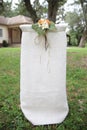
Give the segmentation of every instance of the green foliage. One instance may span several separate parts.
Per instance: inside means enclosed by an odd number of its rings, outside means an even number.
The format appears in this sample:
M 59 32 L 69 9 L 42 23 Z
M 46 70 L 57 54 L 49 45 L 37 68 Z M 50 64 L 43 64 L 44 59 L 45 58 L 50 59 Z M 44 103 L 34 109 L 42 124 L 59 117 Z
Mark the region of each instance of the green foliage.
M 83 28 L 79 27 L 78 27 L 75 29 L 70 30 L 69 35 L 70 33 L 71 41 L 70 42 L 72 46 L 78 46 L 81 38 L 82 36 L 82 32 Z
M 82 24 L 83 22 L 83 17 L 82 12 L 77 12 L 73 11 L 75 12 L 69 12 L 67 13 L 65 18 L 66 22 L 70 23 L 69 24 L 70 30 L 69 34 L 71 38 L 71 45 L 78 46 L 83 33 L 84 28 L 84 24 Z
M 12 2 L 6 1 L 8 2 L 3 2 L 3 7 L 0 12 L 0 15 L 7 16 L 5 17 L 9 17 L 13 16 L 13 12 L 11 8 L 12 4 Z
M 73 4 L 74 6 L 74 11 L 72 12 L 68 12 L 66 15 L 66 20 L 69 24 L 70 28 L 71 42 L 72 46 L 74 44 L 75 45 L 79 45 L 80 42 L 80 47 L 84 47 L 85 45 L 85 41 L 87 41 L 87 37 L 84 35 L 87 35 L 87 32 L 84 30 L 87 30 L 87 12 L 86 14 L 87 10 L 87 1 L 85 0 L 75 0 Z M 72 32 L 74 33 L 71 33 Z
M 56 31 L 56 28 L 54 22 L 51 22 L 49 29 L 49 31 Z
M 74 11 L 72 12 L 67 12 L 65 19 L 66 22 L 68 22 L 70 27 L 73 28 L 79 25 L 82 25 L 82 21 L 83 17 L 81 13 L 80 15 L 79 12 Z
M 30 122 L 26 120 L 20 108 L 20 94 L 19 96 L 20 90 L 20 49 L 18 48 L 1 48 L 0 51 L 0 130 L 48 130 L 87 130 L 87 61 L 87 48 L 70 48 L 68 49 L 67 58 L 67 90 L 69 106 L 69 113 L 67 117 L 63 122 L 64 123 L 54 125 L 54 126 L 49 125 L 47 126 L 38 126 L 34 127 Z
M 70 32 L 71 41 L 70 42 L 72 46 L 76 46 L 77 45 L 77 41 L 75 32 L 76 31 L 72 30 Z
M 26 8 L 23 0 L 21 0 L 20 3 L 16 3 L 16 7 L 14 9 L 14 14 L 15 16 L 18 15 L 30 16 L 29 13 Z
M 38 23 L 34 24 L 33 23 L 32 28 L 40 35 L 45 35 L 46 31 L 44 30 L 40 27 L 38 27 Z
M 20 0 L 22 1 L 18 1 L 20 2 L 15 4 L 17 5 L 13 8 L 12 7 L 12 1 L 8 2 L 10 1 L 4 2 L 3 0 L 3 8 L 1 5 L 0 10 L 0 15 L 7 16 L 5 17 L 10 17 L 18 15 L 23 15 L 31 17 L 32 19 L 34 18 L 32 18 L 34 14 L 33 15 L 31 10 L 28 11 L 28 7 L 27 9 L 25 6 L 24 0 Z M 44 0 L 41 5 L 40 0 L 34 0 L 33 4 L 31 5 L 35 11 L 37 16 L 37 18 L 35 18 L 35 19 L 39 18 L 37 19 L 42 18 L 47 18 L 48 8 L 48 3 L 49 5 L 48 0 Z M 63 1 L 59 0 L 58 3 L 58 8 L 64 4 L 67 0 L 61 0 Z M 55 2 L 52 0 L 52 4 Z

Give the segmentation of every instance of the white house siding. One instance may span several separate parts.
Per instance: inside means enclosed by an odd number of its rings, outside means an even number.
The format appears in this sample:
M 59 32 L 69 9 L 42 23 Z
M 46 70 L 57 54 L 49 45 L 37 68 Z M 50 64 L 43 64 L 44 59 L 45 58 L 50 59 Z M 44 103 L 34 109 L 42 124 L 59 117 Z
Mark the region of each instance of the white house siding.
M 2 41 L 5 40 L 8 42 L 8 30 L 7 26 L 1 25 L 0 24 L 0 29 L 2 29 L 2 36 L 0 36 L 0 43 L 4 42 Z

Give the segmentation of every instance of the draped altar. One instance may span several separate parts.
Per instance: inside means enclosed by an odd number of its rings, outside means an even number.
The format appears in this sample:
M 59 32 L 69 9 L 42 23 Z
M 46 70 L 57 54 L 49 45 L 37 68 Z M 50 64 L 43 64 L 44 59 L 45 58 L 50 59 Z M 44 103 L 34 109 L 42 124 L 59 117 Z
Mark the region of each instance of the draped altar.
M 21 57 L 21 61 L 20 66 L 21 67 L 20 72 L 20 98 L 21 108 L 26 118 L 34 125 L 39 125 L 54 124 L 63 122 L 68 113 L 68 107 L 66 89 L 66 40 L 66 35 L 65 33 L 66 25 L 58 24 L 60 25 L 56 25 L 58 31 L 54 32 L 49 32 L 46 34 L 47 38 L 47 42 L 50 43 L 46 51 L 44 41 L 45 40 L 43 36 L 39 37 L 38 36 L 36 32 L 32 29 L 31 25 L 21 25 L 20 27 L 22 31 Z

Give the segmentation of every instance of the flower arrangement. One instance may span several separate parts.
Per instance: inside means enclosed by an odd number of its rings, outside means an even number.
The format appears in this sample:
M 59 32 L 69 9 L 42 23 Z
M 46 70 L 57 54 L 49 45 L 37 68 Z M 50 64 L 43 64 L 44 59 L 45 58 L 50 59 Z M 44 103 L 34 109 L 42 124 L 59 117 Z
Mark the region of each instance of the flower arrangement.
M 38 34 L 39 36 L 43 35 L 45 39 L 45 49 L 49 48 L 48 47 L 48 43 L 46 33 L 49 31 L 55 31 L 56 29 L 55 24 L 51 21 L 47 19 L 40 19 L 37 23 L 33 24 L 32 27 Z
M 47 19 L 40 19 L 37 23 L 33 24 L 32 27 L 39 35 L 43 35 L 46 34 L 47 31 L 55 31 L 56 29 L 55 24 L 51 21 L 50 21 Z

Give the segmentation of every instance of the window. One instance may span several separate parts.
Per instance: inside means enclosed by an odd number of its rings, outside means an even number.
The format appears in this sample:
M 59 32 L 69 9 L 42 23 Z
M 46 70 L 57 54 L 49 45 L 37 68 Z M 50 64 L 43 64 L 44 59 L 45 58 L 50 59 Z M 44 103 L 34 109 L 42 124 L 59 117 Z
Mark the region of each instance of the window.
M 2 37 L 2 29 L 0 29 L 0 37 Z

